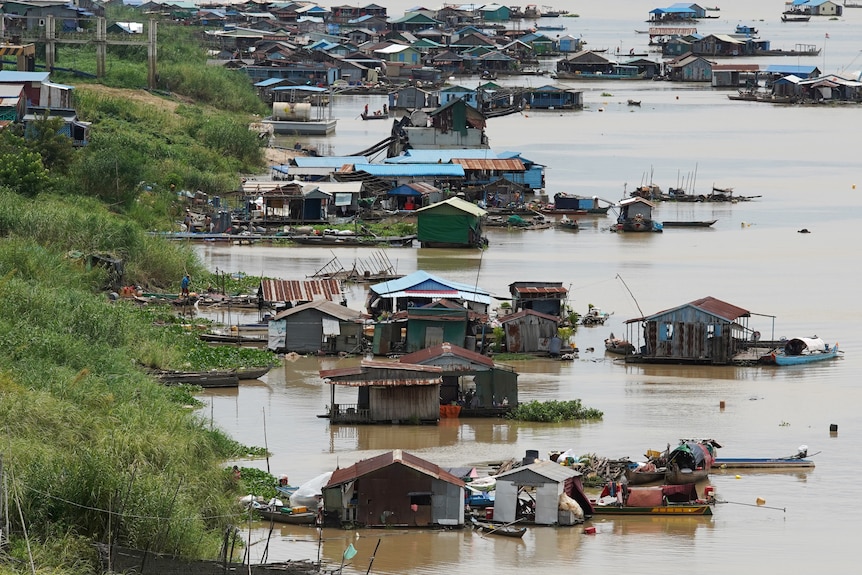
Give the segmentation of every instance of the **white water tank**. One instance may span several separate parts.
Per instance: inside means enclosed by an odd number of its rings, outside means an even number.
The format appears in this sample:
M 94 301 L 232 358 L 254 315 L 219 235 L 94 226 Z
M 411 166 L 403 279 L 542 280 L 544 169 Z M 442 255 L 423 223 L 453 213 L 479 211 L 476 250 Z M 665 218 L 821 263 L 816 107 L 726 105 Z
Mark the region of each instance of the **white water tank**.
M 311 117 L 311 104 L 307 103 L 274 102 L 273 105 L 273 111 L 272 115 L 274 120 L 310 121 Z

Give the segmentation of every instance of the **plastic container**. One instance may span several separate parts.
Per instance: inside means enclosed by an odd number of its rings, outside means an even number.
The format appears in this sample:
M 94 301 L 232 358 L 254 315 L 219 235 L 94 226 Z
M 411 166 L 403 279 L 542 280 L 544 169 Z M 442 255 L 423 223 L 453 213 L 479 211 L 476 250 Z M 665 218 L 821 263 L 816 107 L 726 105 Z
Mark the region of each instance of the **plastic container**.
M 309 510 L 306 506 L 295 506 L 297 507 L 292 507 L 291 511 L 295 514 L 300 513 L 305 513 Z
M 494 512 L 494 508 L 492 507 L 486 507 L 485 512 L 485 519 L 490 520 L 494 519 L 493 518 Z

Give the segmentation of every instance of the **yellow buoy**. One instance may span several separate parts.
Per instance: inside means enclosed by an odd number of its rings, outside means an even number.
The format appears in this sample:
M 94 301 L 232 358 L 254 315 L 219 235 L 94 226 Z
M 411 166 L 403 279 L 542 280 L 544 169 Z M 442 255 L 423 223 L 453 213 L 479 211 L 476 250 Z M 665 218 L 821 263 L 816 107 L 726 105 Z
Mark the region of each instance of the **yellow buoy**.
M 735 478 L 737 479 L 741 479 L 741 475 L 736 475 Z

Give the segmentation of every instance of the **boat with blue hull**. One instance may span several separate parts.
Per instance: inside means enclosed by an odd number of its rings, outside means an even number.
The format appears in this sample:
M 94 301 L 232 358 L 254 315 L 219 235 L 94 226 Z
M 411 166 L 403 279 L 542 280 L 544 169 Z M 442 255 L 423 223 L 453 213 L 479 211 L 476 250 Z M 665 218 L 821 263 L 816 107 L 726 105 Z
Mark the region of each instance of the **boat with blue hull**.
M 787 341 L 782 349 L 776 349 L 762 358 L 764 362 L 782 366 L 800 365 L 832 359 L 844 355 L 837 343 L 831 345 L 816 336 L 793 338 Z

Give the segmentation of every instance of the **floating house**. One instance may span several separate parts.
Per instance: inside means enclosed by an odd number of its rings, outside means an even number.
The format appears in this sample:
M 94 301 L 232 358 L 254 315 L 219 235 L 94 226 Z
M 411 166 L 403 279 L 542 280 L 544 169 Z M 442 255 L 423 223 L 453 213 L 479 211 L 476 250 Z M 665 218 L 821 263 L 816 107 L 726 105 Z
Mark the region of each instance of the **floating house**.
M 389 93 L 389 109 L 398 109 L 415 110 L 429 108 L 433 109 L 439 107 L 439 97 L 435 94 L 414 86 L 408 86 Z
M 654 203 L 642 197 L 638 196 L 622 200 L 618 203 L 619 213 L 616 226 L 618 231 L 635 232 L 641 232 L 662 231 L 662 225 L 653 219 L 652 212 L 656 207 Z
M 506 351 L 510 353 L 546 353 L 559 354 L 560 350 L 554 341 L 557 335 L 560 320 L 559 316 L 550 315 L 538 312 L 531 309 L 525 309 L 505 316 L 499 320 L 505 330 L 506 342 Z
M 390 313 L 423 306 L 442 299 L 456 302 L 468 309 L 486 315 L 491 302 L 491 296 L 489 292 L 475 285 L 464 284 L 445 279 L 420 270 L 409 275 L 370 286 L 367 307 L 369 313 L 376 315 L 386 312 Z
M 565 303 L 567 299 L 568 291 L 561 282 L 522 281 L 510 284 L 509 289 L 512 300 L 512 310 L 516 312 L 524 310 L 530 310 L 560 318 L 565 315 Z
M 485 134 L 486 120 L 481 112 L 460 99 L 455 99 L 428 113 L 428 120 L 424 126 L 420 125 L 408 126 L 403 129 L 407 135 L 410 147 L 415 149 L 440 148 L 488 148 L 488 142 Z
M 350 526 L 379 527 L 459 527 L 464 525 L 464 481 L 434 464 L 401 450 L 395 450 L 356 463 L 348 467 L 335 470 L 323 490 L 324 525 L 334 527 Z
M 478 206 L 457 197 L 454 197 L 417 210 L 418 226 L 418 239 L 423 247 L 450 247 L 471 248 L 485 246 L 488 241 L 483 237 L 481 222 L 487 212 Z
M 538 88 L 528 88 L 523 91 L 523 97 L 531 109 L 579 109 L 583 108 L 583 91 L 571 89 L 559 86 L 546 85 Z
M 360 353 L 364 350 L 363 339 L 363 330 L 364 318 L 362 312 L 357 311 L 327 300 L 317 300 L 284 310 L 276 314 L 268 323 L 268 349 L 278 353 L 288 352 L 326 354 L 351 353 Z
M 679 363 L 723 365 L 732 364 L 735 356 L 749 348 L 759 335 L 748 328 L 749 311 L 709 296 L 655 314 L 626 321 L 629 341 L 643 343 L 639 348 L 639 352 L 631 356 L 633 362 L 660 363 Z
M 363 360 L 359 366 L 320 371 L 320 376 L 330 387 L 330 406 L 326 415 L 332 424 L 415 423 L 436 423 L 439 418 L 439 394 L 442 381 L 442 369 L 434 366 L 423 366 L 379 361 Z M 336 385 L 356 389 L 356 393 L 348 403 L 336 397 Z
M 490 358 L 472 350 L 448 343 L 444 343 L 417 351 L 401 357 L 398 361 L 410 364 L 438 366 L 442 369 L 442 382 L 440 390 L 440 406 L 458 405 L 457 413 L 462 417 L 493 416 L 502 416 L 512 408 L 518 405 L 518 374 L 511 368 L 497 364 Z
M 584 494 L 579 472 L 551 461 L 536 461 L 497 475 L 493 517 L 495 521 L 503 523 L 515 522 L 542 525 L 572 525 L 583 522 L 585 516 L 593 514 L 593 509 L 588 497 Z M 521 498 L 521 492 L 529 492 L 530 498 Z M 571 505 L 572 500 L 578 505 Z

